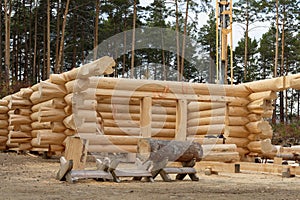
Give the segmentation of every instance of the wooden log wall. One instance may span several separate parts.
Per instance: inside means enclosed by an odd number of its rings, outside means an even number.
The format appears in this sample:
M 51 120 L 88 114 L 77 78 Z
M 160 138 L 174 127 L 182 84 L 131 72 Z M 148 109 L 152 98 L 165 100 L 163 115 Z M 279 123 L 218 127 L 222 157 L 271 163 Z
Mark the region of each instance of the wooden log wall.
M 65 148 L 64 144 L 66 137 L 78 134 L 89 141 L 89 150 L 99 152 L 137 152 L 137 141 L 141 138 L 154 138 L 162 140 L 188 140 L 197 142 L 204 145 L 217 144 L 219 149 L 223 147 L 227 155 L 226 160 L 235 160 L 237 151 L 241 157 L 245 155 L 257 156 L 270 155 L 274 150 L 271 140 L 273 132 L 271 127 L 266 119 L 270 118 L 273 110 L 272 101 L 277 98 L 276 92 L 291 87 L 300 89 L 300 75 L 295 75 L 233 86 L 227 85 L 197 84 L 179 82 L 119 79 L 99 77 L 94 76 L 113 73 L 114 60 L 106 56 L 92 63 L 62 74 L 52 74 L 49 80 L 43 81 L 29 88 L 23 89 L 19 92 L 0 100 L 0 149 L 30 150 L 43 151 L 55 151 L 62 152 Z M 221 156 L 217 149 L 211 159 L 214 160 Z M 228 149 L 228 145 L 235 145 L 235 148 Z
M 0 150 L 6 150 L 6 143 L 8 139 L 8 125 L 9 127 L 8 118 L 8 110 L 9 112 L 8 105 L 8 101 L 6 100 L 0 100 Z

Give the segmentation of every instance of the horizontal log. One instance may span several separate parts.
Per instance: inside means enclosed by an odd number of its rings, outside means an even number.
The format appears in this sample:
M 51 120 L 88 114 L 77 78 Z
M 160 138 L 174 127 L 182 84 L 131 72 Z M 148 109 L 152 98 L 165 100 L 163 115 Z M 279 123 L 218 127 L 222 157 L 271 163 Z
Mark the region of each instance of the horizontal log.
M 139 121 L 127 120 L 117 120 L 107 119 L 105 120 L 104 121 L 104 126 L 107 127 L 133 127 L 131 128 L 135 127 L 138 128 L 140 127 L 140 125 Z
M 188 135 L 216 135 L 223 134 L 225 130 L 225 125 L 223 124 L 217 124 L 215 125 L 206 125 L 200 126 L 188 127 L 188 131 L 187 129 Z
M 30 138 L 32 137 L 30 132 L 15 131 L 10 131 L 8 137 L 11 138 Z
M 262 119 L 262 115 L 256 114 L 252 114 L 254 113 L 248 115 L 248 120 L 249 118 L 250 122 L 254 122 L 259 121 Z
M 272 129 L 272 128 L 269 123 L 270 122 L 259 120 L 261 121 L 251 122 L 246 125 L 246 127 L 249 131 L 250 132 L 254 134 L 258 134 L 262 132 L 263 132 L 271 131 Z
M 229 137 L 243 138 L 247 138 L 249 136 L 250 132 L 243 126 L 227 126 L 225 132 L 224 130 L 224 135 L 226 138 Z
M 6 106 L 0 106 L 0 113 L 2 114 L 6 114 L 9 110 L 10 109 Z
M 188 136 L 187 139 L 189 141 L 193 141 L 203 145 L 210 144 L 223 144 L 223 138 L 219 138 L 215 137 L 216 138 L 208 137 L 203 136 L 205 135 L 199 136 L 201 135 L 197 135 L 195 136 Z
M 23 98 L 28 99 L 29 99 L 29 98 L 33 92 L 33 89 L 31 88 L 21 88 L 19 92 L 18 92 L 15 94 Z
M 109 74 L 113 73 L 113 67 L 115 66 L 115 62 L 111 57 L 105 56 L 92 62 L 82 66 L 78 68 L 75 68 L 70 71 L 63 73 L 64 80 L 69 81 L 74 80 L 77 78 L 85 78 L 93 76 L 101 75 L 105 74 Z
M 247 108 L 245 107 L 241 107 L 229 106 L 228 113 L 229 116 L 234 116 L 245 117 L 249 115 L 249 112 Z
M 117 153 L 137 153 L 137 146 L 135 145 L 89 145 L 88 148 L 88 152 L 99 152 L 104 153 L 102 152 Z
M 209 110 L 193 112 L 188 112 L 188 120 L 198 118 L 214 117 L 221 116 L 225 116 L 226 114 L 226 109 L 224 108 L 219 108 L 217 109 Z
M 9 122 L 10 125 L 14 125 L 25 124 L 30 124 L 32 121 L 30 117 L 29 116 L 25 116 L 17 115 L 13 114 L 15 115 L 10 115 Z
M 193 83 L 181 82 L 161 81 L 145 80 L 135 80 L 123 79 L 117 78 L 119 79 L 107 78 L 99 78 L 98 84 L 98 88 L 109 89 L 127 90 L 149 92 L 154 92 L 163 94 L 172 92 L 178 94 L 200 94 L 213 95 L 217 94 L 218 95 L 237 96 L 241 96 L 245 97 L 249 95 L 249 90 L 245 87 L 240 85 L 236 85 L 232 87 L 226 85 L 206 84 Z
M 64 78 L 63 74 L 50 74 L 49 81 L 52 83 L 59 85 L 63 85 L 65 84 L 67 80 Z
M 39 134 L 47 134 L 51 135 L 52 134 L 52 130 L 50 129 L 43 129 L 39 130 L 33 130 L 31 133 L 32 137 L 36 138 L 38 135 Z
M 250 94 L 248 97 L 251 102 L 261 99 L 266 100 L 273 100 L 277 98 L 277 96 L 276 92 L 272 91 L 265 91 L 261 92 L 258 92 Z
M 0 106 L 5 106 L 6 108 L 8 104 L 8 100 L 0 99 Z
M 75 102 L 73 102 L 72 107 L 76 108 L 74 109 L 83 110 L 91 110 L 95 111 L 97 108 L 97 106 L 98 104 L 96 100 L 84 100 L 82 104 L 79 104 Z
M 237 152 L 209 152 L 209 153 L 205 155 L 204 153 L 202 161 L 215 161 L 220 162 L 231 163 L 236 162 L 240 160 L 239 153 Z
M 118 113 L 104 112 L 100 112 L 105 122 L 106 119 L 126 120 L 140 120 L 140 114 L 123 113 Z
M 86 134 L 80 134 L 80 136 L 81 138 L 89 140 L 89 145 L 137 145 L 138 139 L 142 137 L 136 136 L 116 136 L 104 135 Z
M 236 144 L 238 148 L 239 147 L 246 148 L 249 143 L 250 142 L 248 138 L 239 138 L 231 137 L 227 137 L 225 141 L 226 144 Z
M 33 105 L 31 109 L 32 109 L 33 112 L 36 112 L 40 110 L 40 108 L 45 107 L 57 109 L 61 109 L 65 107 L 66 105 L 66 103 L 64 99 L 62 98 L 53 98 L 53 99 L 37 104 Z
M 26 143 L 20 143 L 18 148 L 19 148 L 20 151 L 31 150 L 32 148 L 32 146 L 30 142 Z
M 22 143 L 29 143 L 31 140 L 31 138 L 8 138 L 7 143 L 8 144 L 10 144 L 19 143 L 17 144 Z
M 43 145 L 39 145 L 38 142 L 39 142 L 38 138 L 33 138 L 30 143 L 31 143 L 31 144 L 33 148 L 30 150 L 35 151 L 48 151 L 49 149 L 49 144 Z
M 8 137 L 4 136 L 0 136 L 0 142 L 1 144 L 6 143 L 6 142 L 8 139 Z
M 65 146 L 61 145 L 49 145 L 49 151 L 52 152 L 63 152 L 65 150 Z
M 0 129 L 0 136 L 7 136 L 9 132 L 7 129 Z
M 231 126 L 243 126 L 247 124 L 248 122 L 249 124 L 249 120 L 248 117 L 231 116 L 230 116 L 228 118 L 228 125 Z
M 248 148 L 244 148 L 238 147 L 236 151 L 238 152 L 241 157 L 243 157 L 251 152 L 249 150 Z
M 29 116 L 33 113 L 32 112 L 30 108 L 25 109 L 23 108 L 20 109 L 18 108 L 14 110 L 14 114 L 16 114 L 25 116 Z
M 61 133 L 56 133 L 52 132 L 51 134 L 41 132 L 39 133 L 38 133 L 37 137 L 38 141 L 38 145 L 61 145 L 65 139 L 66 137 L 67 136 Z
M 41 129 L 51 129 L 51 122 L 40 122 L 36 121 L 31 124 L 32 129 L 36 130 Z
M 174 122 L 168 122 L 160 121 L 162 122 L 154 121 L 151 123 L 151 127 L 153 128 L 166 129 L 175 129 L 176 127 L 176 123 Z
M 9 124 L 8 121 L 0 120 L 0 129 L 7 128 Z
M 64 126 L 63 122 L 59 121 L 61 122 L 51 122 L 50 125 L 53 132 L 59 133 L 63 133 L 66 129 L 65 124 Z
M 114 127 L 104 127 L 104 133 L 107 135 L 122 135 L 135 136 L 139 136 L 141 135 L 141 131 L 140 128 L 130 128 L 124 127 L 120 128 Z M 157 129 L 153 128 L 151 131 L 151 135 L 157 137 L 165 137 L 174 138 L 175 136 L 175 130 L 173 129 Z
M 271 144 L 271 140 L 269 139 L 264 139 L 266 140 L 257 141 L 253 141 L 248 144 L 247 147 L 251 152 L 262 154 L 271 152 L 273 149 L 273 145 Z
M 188 105 L 188 111 L 193 112 L 195 112 L 207 110 L 211 110 L 220 108 L 224 108 L 226 107 L 226 103 L 214 102 L 190 102 Z
M 9 117 L 8 114 L 0 114 L 0 120 L 8 120 Z
M 56 84 L 46 81 L 41 81 L 39 85 L 39 92 L 41 97 L 49 95 L 54 98 L 59 97 L 64 97 L 67 93 L 64 85 L 60 85 Z
M 284 90 L 290 87 L 290 80 L 294 78 L 294 76 L 283 76 L 285 77 L 281 77 L 270 79 L 268 79 L 257 81 L 241 84 L 242 85 L 247 87 L 254 92 L 274 91 L 276 92 Z
M 203 144 L 202 146 L 203 150 L 203 154 L 205 155 L 211 152 L 236 152 L 237 150 L 237 146 L 234 144 Z
M 76 131 L 75 130 L 67 129 L 64 131 L 64 134 L 67 136 L 72 136 L 76 134 Z
M 196 118 L 188 120 L 188 126 L 193 126 L 210 125 L 221 124 L 225 124 L 225 116 L 218 116 L 214 117 L 210 117 Z
M 67 104 L 68 105 L 72 105 L 73 97 L 74 94 L 72 93 L 68 94 L 64 97 L 64 99 Z
M 9 101 L 8 108 L 12 109 L 20 107 L 28 107 L 32 105 L 31 101 L 27 99 L 12 99 Z
M 90 85 L 90 80 L 89 78 L 85 78 L 83 79 L 78 79 L 66 82 L 65 86 L 67 91 L 67 93 L 72 93 L 74 92 L 74 88 L 76 91 L 82 91 L 88 89 Z M 73 87 L 77 87 L 75 88 Z

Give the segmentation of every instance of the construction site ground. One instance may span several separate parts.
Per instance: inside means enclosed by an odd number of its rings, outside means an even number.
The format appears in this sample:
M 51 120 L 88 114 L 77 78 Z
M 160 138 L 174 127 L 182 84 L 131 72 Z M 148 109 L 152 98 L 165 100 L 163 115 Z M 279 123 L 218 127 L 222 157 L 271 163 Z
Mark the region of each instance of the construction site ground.
M 184 181 L 163 182 L 160 177 L 156 178 L 154 183 L 135 181 L 124 179 L 121 183 L 107 182 L 98 182 L 94 180 L 83 180 L 73 184 L 56 180 L 55 177 L 60 165 L 59 162 L 59 157 L 54 157 L 50 159 L 45 159 L 31 155 L 19 155 L 15 153 L 9 153 L 0 153 L 0 199 L 78 199 L 108 199 L 112 200 L 117 199 L 141 199 L 145 200 L 149 199 L 153 200 L 160 199 L 257 199 L 300 199 L 300 177 L 288 178 L 283 178 L 278 174 L 255 173 L 248 171 L 241 171 L 241 173 L 220 173 L 216 175 L 207 176 L 202 172 L 197 173 L 201 181 L 192 183 L 187 177 Z M 88 163 L 92 166 L 95 163 Z

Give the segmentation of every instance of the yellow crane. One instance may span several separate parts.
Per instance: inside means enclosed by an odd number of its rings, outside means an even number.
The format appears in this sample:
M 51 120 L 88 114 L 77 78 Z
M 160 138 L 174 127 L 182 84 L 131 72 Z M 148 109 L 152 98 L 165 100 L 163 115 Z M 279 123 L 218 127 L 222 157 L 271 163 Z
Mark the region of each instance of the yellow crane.
M 227 84 L 228 58 L 228 34 L 230 39 L 229 45 L 230 49 L 230 58 L 231 84 L 233 84 L 233 47 L 232 24 L 233 23 L 232 16 L 232 0 L 228 1 L 229 0 L 217 0 L 216 3 L 216 82 L 219 84 Z

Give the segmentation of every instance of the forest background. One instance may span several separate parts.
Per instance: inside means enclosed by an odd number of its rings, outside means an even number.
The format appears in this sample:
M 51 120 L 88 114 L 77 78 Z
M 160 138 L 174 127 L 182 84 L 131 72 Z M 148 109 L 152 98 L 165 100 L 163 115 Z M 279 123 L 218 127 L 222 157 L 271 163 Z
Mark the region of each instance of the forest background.
M 215 83 L 216 41 L 216 30 L 215 9 L 211 0 L 155 0 L 150 3 L 142 3 L 138 0 L 93 0 L 89 1 L 77 0 L 1 0 L 0 31 L 0 98 L 15 92 L 21 88 L 31 86 L 42 80 L 46 80 L 51 73 L 59 73 L 70 70 L 90 61 L 91 55 L 95 60 L 100 53 L 114 57 L 117 63 L 113 77 L 181 81 L 205 83 Z M 298 73 L 300 72 L 300 0 L 241 0 L 233 2 L 233 18 L 243 32 L 243 36 L 235 45 L 233 55 L 233 82 L 236 84 Z M 275 132 L 273 139 L 275 143 L 300 143 L 300 91 L 292 89 L 278 93 L 279 98 L 274 104 L 275 109 L 272 121 Z M 158 35 L 161 47 L 168 45 L 168 48 L 152 48 L 151 37 L 145 31 L 147 27 L 153 27 L 160 31 Z M 269 24 L 268 30 L 259 38 L 252 38 L 248 36 L 265 21 Z M 134 49 L 142 42 L 139 38 L 149 38 L 146 43 L 146 48 Z M 122 38 L 121 42 L 112 40 L 113 36 L 118 35 Z M 201 17 L 205 12 L 208 16 L 208 20 L 204 22 Z M 106 45 L 106 49 L 99 49 L 103 43 Z M 230 68 L 227 73 L 230 78 Z M 199 20 L 203 25 L 199 27 Z M 139 35 L 135 36 L 136 30 Z

